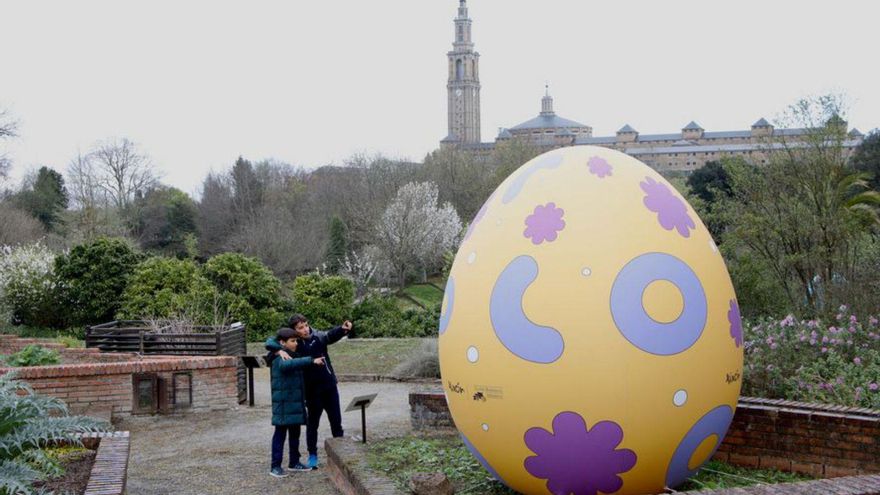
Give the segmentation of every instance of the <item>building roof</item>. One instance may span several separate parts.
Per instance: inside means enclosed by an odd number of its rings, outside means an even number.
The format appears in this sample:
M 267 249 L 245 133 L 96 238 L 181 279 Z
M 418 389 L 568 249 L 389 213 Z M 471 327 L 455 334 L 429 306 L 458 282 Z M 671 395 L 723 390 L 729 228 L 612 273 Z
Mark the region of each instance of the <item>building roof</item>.
M 766 119 L 762 117 L 751 126 L 754 127 L 771 127 L 771 125 Z
M 703 128 L 698 124 L 694 121 L 692 121 L 686 126 L 681 130 L 703 130 Z
M 750 143 L 746 144 L 699 145 L 683 147 L 670 146 L 654 147 L 645 147 L 643 148 L 633 147 L 625 149 L 625 153 L 632 155 L 642 155 L 659 154 L 682 153 L 728 152 L 765 151 L 769 149 L 774 150 L 784 149 L 786 146 L 793 147 L 807 146 L 807 143 L 792 143 L 785 145 L 782 143 Z M 849 140 L 842 143 L 843 147 L 854 147 L 859 144 L 859 140 Z
M 451 134 L 446 136 L 442 141 L 441 139 L 441 143 L 453 143 L 458 142 L 461 140 L 456 136 Z
M 513 137 L 513 136 L 507 128 L 503 128 L 499 130 L 498 139 L 509 139 Z
M 619 133 L 637 133 L 637 131 L 628 124 L 627 124 L 617 131 Z
M 856 128 L 853 128 L 848 134 L 848 136 L 853 137 L 861 137 L 865 136 Z
M 512 131 L 548 128 L 584 128 L 589 126 L 561 117 L 555 114 L 543 114 L 536 117 L 511 128 Z

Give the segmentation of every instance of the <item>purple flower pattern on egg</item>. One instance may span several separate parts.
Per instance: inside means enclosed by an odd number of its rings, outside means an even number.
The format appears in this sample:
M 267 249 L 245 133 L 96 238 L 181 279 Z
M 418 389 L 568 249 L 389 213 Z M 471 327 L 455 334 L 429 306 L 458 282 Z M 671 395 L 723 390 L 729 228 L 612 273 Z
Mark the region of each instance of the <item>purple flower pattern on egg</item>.
M 614 421 L 600 421 L 589 430 L 583 417 L 573 412 L 561 412 L 554 418 L 551 432 L 539 427 L 528 429 L 524 438 L 527 447 L 537 455 L 525 459 L 524 468 L 534 477 L 547 480 L 547 489 L 554 494 L 565 494 L 592 495 L 617 492 L 624 484 L 619 474 L 631 470 L 638 460 L 636 455 L 631 449 L 617 449 L 623 438 L 623 429 Z
M 605 159 L 599 156 L 595 156 L 590 158 L 588 162 L 588 166 L 590 173 L 597 176 L 601 178 L 612 175 L 612 167 L 609 162 Z
M 524 232 L 524 236 L 531 239 L 533 244 L 538 245 L 545 241 L 552 242 L 556 240 L 559 232 L 564 229 L 566 224 L 562 218 L 564 214 L 564 210 L 556 207 L 555 203 L 551 202 L 544 205 L 540 205 L 536 207 L 533 213 L 525 219 L 526 228 Z
M 736 347 L 741 347 L 743 339 L 742 324 L 740 311 L 738 304 L 735 300 L 730 300 L 730 308 L 727 315 L 728 320 L 730 324 L 730 335 L 734 340 L 736 344 Z
M 646 177 L 645 181 L 639 184 L 646 195 L 643 201 L 644 205 L 651 211 L 657 213 L 660 225 L 667 230 L 676 230 L 682 237 L 689 238 L 691 229 L 696 229 L 695 223 L 688 214 L 686 205 L 683 200 L 676 196 L 665 184 L 659 183 L 650 177 Z

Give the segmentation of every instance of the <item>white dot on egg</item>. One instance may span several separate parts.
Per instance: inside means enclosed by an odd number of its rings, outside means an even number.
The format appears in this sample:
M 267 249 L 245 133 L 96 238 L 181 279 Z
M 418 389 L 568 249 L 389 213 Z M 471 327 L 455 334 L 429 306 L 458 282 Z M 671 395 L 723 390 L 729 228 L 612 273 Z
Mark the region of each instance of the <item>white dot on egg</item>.
M 502 219 L 499 218 L 496 222 L 497 227 L 498 226 L 501 226 L 503 222 Z
M 581 274 L 586 277 L 587 277 L 591 276 L 592 272 L 590 268 L 588 267 L 586 267 L 581 270 Z
M 473 264 L 475 261 L 477 256 L 475 252 L 471 252 L 468 257 L 467 260 L 468 264 Z
M 479 352 L 477 348 L 473 346 L 472 346 L 467 349 L 467 357 L 468 361 L 472 363 L 476 363 L 479 359 Z
M 489 429 L 489 425 L 485 423 L 481 424 L 483 431 L 488 431 Z
M 675 406 L 680 407 L 684 405 L 687 401 L 688 395 L 685 390 L 681 389 L 676 392 L 673 397 L 673 402 Z

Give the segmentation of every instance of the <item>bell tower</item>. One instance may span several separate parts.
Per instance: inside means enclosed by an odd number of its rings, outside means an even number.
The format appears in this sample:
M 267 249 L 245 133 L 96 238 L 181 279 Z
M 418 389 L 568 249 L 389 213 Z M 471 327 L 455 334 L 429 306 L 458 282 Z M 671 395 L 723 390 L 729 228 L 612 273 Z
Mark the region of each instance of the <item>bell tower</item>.
M 456 142 L 465 144 L 481 142 L 480 129 L 480 93 L 479 70 L 479 53 L 475 52 L 472 37 L 472 21 L 469 17 L 466 0 L 460 0 L 458 14 L 454 21 L 455 27 L 455 38 L 452 51 L 448 52 L 448 135 L 444 142 Z

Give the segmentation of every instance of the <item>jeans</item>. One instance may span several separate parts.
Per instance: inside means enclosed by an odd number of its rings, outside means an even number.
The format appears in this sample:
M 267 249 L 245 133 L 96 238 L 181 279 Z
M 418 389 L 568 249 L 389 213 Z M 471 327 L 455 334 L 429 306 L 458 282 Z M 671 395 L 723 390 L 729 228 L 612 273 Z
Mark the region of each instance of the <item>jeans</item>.
M 308 414 L 307 437 L 307 447 L 310 455 L 317 455 L 317 449 L 318 429 L 322 413 L 326 411 L 331 428 L 332 437 L 342 437 L 343 433 L 341 411 L 339 400 L 338 389 L 334 383 L 332 386 L 318 387 L 314 390 L 308 391 L 306 402 Z
M 272 438 L 271 468 L 281 467 L 283 456 L 285 438 L 289 432 L 289 453 L 290 461 L 289 465 L 292 466 L 298 462 L 300 457 L 299 448 L 299 444 L 301 429 L 301 425 L 291 425 L 287 426 L 275 426 L 275 431 Z

